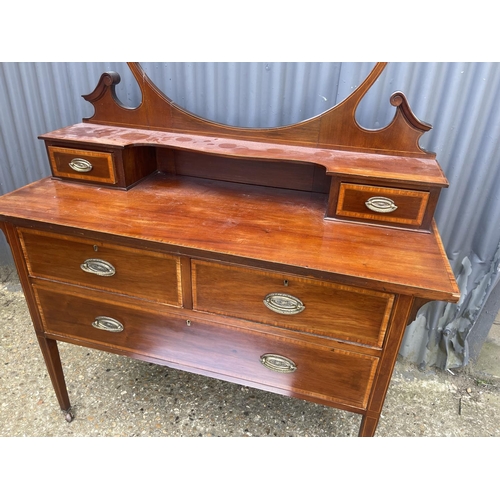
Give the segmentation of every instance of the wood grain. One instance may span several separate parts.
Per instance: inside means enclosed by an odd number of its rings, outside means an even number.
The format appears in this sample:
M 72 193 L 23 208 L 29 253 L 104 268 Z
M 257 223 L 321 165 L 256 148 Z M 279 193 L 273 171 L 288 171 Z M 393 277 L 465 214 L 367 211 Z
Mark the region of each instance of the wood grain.
M 186 317 L 170 314 L 167 307 L 138 307 L 137 302 L 132 302 L 115 295 L 93 292 L 66 285 L 35 281 L 34 286 L 43 313 L 46 332 L 66 337 L 90 341 L 96 346 L 114 347 L 144 356 L 150 356 L 182 365 L 187 369 L 191 367 L 258 383 L 272 392 L 275 386 L 281 394 L 285 391 L 299 397 L 303 395 L 321 402 L 338 402 L 360 409 L 365 407 L 379 358 L 352 352 L 346 349 L 333 349 L 293 339 L 233 328 L 225 328 L 220 325 L 196 319 L 187 326 Z M 259 358 L 266 353 L 275 353 L 286 357 L 296 362 L 297 370 L 293 373 L 278 373 L 263 366 Z M 119 333 L 108 332 L 94 328 L 92 324 L 96 316 L 110 316 L 124 324 L 124 330 Z
M 94 106 L 95 115 L 79 124 L 40 136 L 45 142 L 55 178 L 38 181 L 0 198 L 0 228 L 7 234 L 36 333 L 61 409 L 71 409 L 57 344 L 58 340 L 125 355 L 363 414 L 360 436 L 374 435 L 405 328 L 422 304 L 432 300 L 458 301 L 460 294 L 433 218 L 440 190 L 449 185 L 433 153 L 426 152 L 417 144 L 422 134 L 432 128 L 414 116 L 403 93 L 392 94 L 390 101 L 396 109 L 393 121 L 381 130 L 365 130 L 356 123 L 356 107 L 386 65 L 379 62 L 364 82 L 338 106 L 302 123 L 274 129 L 241 129 L 214 123 L 182 110 L 157 89 L 137 63 L 129 63 L 144 98 L 140 106 L 131 110 L 118 103 L 114 90 L 120 76 L 112 72 L 103 75 L 94 91 L 83 97 Z M 364 204 L 369 194 L 394 198 L 398 213 L 383 216 L 370 212 Z M 306 307 L 297 314 L 266 306 L 263 298 L 273 293 Z M 92 175 L 73 173 L 66 163 L 76 155 L 96 163 Z M 262 361 L 266 355 L 288 363 L 288 374 Z M 94 262 L 113 270 L 108 277 L 86 272 Z M 115 332 L 106 328 L 106 321 L 121 326 Z
M 174 165 L 175 173 L 181 175 L 241 183 L 246 184 L 325 193 L 329 193 L 330 180 L 323 167 L 308 163 L 289 163 L 277 161 L 269 161 L 244 158 L 231 158 L 178 150 L 173 150 Z M 169 164 L 163 157 L 172 158 L 172 150 L 164 148 L 158 148 L 157 155 L 159 165 Z M 166 171 L 170 171 L 169 166 Z
M 259 142 L 234 138 L 212 137 L 197 133 L 172 132 L 144 129 L 138 130 L 129 128 L 87 123 L 80 123 L 52 132 L 40 135 L 39 138 L 48 141 L 64 141 L 74 147 L 81 145 L 106 147 L 125 148 L 144 146 L 160 147 L 216 155 L 224 157 L 310 163 L 324 167 L 327 174 L 356 176 L 360 178 L 381 177 L 388 180 L 399 180 L 415 186 L 429 184 L 447 187 L 448 182 L 435 158 L 426 156 L 422 157 L 402 156 L 388 152 L 380 154 L 354 150 L 330 149 L 300 145 L 300 143 L 278 144 L 271 142 Z
M 435 300 L 458 300 L 459 292 L 446 257 L 438 240 L 435 228 L 429 233 L 405 232 L 403 239 L 401 230 L 325 220 L 326 195 L 248 186 L 217 181 L 170 176 L 158 173 L 127 192 L 107 190 L 45 179 L 3 197 L 0 201 L 1 219 L 22 223 L 24 219 L 45 228 L 75 229 L 91 232 L 94 238 L 100 234 L 125 238 L 130 245 L 141 244 L 194 256 L 212 257 L 216 254 L 261 267 L 268 263 L 287 271 L 321 278 L 336 279 L 341 283 L 395 293 L 404 293 Z M 84 217 L 81 210 L 81 200 L 86 199 Z
M 373 221 L 378 221 L 399 223 L 408 226 L 421 226 L 427 206 L 430 194 L 428 191 L 420 191 L 382 187 L 376 186 L 341 183 L 336 214 L 334 215 Z M 391 199 L 397 207 L 396 211 L 389 213 L 378 213 L 371 210 L 366 206 L 366 201 L 370 198 L 379 196 Z
M 194 260 L 192 265 L 194 309 L 251 320 L 285 328 L 381 347 L 393 301 L 393 295 L 357 288 L 344 286 L 334 283 L 269 272 L 237 266 L 229 266 Z M 300 299 L 305 308 L 301 313 L 290 315 L 283 315 L 268 309 L 262 300 L 270 293 L 284 293 Z
M 48 152 L 53 175 L 57 177 L 72 179 L 77 179 L 106 184 L 117 184 L 113 156 L 111 153 L 52 146 L 47 147 Z M 80 158 L 89 162 L 92 166 L 92 171 L 81 173 L 77 172 L 69 166 L 70 162 L 76 158 Z
M 101 240 L 71 237 L 26 229 L 20 229 L 19 233 L 30 276 L 65 282 L 124 294 L 181 307 L 182 303 L 182 296 L 179 258 L 159 252 L 140 251 L 134 248 L 113 245 Z M 111 264 L 117 272 L 112 276 L 101 276 L 83 271 L 80 266 L 88 259 L 99 259 Z
M 385 68 L 386 63 L 377 63 L 363 82 L 344 100 L 332 108 L 317 116 L 299 123 L 282 127 L 261 129 L 241 128 L 224 125 L 199 117 L 179 107 L 158 88 L 153 83 L 138 63 L 128 63 L 140 89 L 142 100 L 141 105 L 133 109 L 124 107 L 116 98 L 115 85 L 119 83 L 120 77 L 116 72 L 110 72 L 102 75 L 95 90 L 83 97 L 94 106 L 94 115 L 83 121 L 103 124 L 192 133 L 192 131 L 216 137 L 229 137 L 233 139 L 247 139 L 267 142 L 300 144 L 339 149 L 343 148 L 370 151 L 396 151 L 401 156 L 410 156 L 431 157 L 436 156 L 420 148 L 419 141 L 421 135 L 432 128 L 429 124 L 420 121 L 412 112 L 404 94 L 396 91 L 389 100 L 396 110 L 393 120 L 384 128 L 377 130 L 368 130 L 360 127 L 356 120 L 356 111 L 360 102 Z

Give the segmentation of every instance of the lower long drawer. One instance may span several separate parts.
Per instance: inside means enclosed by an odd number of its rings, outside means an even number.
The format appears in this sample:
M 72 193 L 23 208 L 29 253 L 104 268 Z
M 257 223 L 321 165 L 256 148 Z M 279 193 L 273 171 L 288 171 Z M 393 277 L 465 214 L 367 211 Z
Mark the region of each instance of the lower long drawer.
M 46 332 L 67 338 L 76 343 L 80 340 L 95 347 L 108 347 L 159 359 L 204 372 L 210 372 L 215 377 L 242 380 L 271 391 L 315 400 L 341 404 L 361 409 L 366 406 L 378 361 L 377 357 L 241 328 L 230 328 L 204 320 L 195 314 L 191 320 L 189 314 L 141 301 L 136 301 L 111 294 L 63 284 L 35 281 L 34 288 Z

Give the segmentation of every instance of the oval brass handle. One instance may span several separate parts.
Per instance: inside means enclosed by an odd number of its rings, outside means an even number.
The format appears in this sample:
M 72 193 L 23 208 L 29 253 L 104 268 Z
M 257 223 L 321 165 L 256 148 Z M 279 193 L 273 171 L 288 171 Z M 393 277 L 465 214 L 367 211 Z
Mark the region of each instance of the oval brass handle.
M 106 261 L 99 259 L 87 259 L 80 266 L 83 271 L 101 276 L 113 276 L 116 271 L 113 265 Z
M 266 306 L 271 310 L 277 313 L 287 315 L 297 314 L 303 311 L 305 307 L 301 300 L 291 295 L 282 293 L 274 292 L 276 293 L 271 293 L 266 296 L 263 301 Z
M 263 365 L 270 370 L 282 373 L 292 373 L 296 371 L 297 367 L 295 363 L 290 359 L 278 354 L 273 354 L 269 353 L 261 356 L 260 360 Z
M 372 211 L 380 213 L 389 213 L 394 211 L 398 208 L 395 204 L 394 201 L 389 198 L 383 197 L 370 197 L 365 203 L 366 207 Z
M 80 158 L 73 158 L 69 163 L 70 168 L 77 172 L 83 173 L 91 171 L 93 167 L 92 164 L 88 161 L 84 159 Z
M 111 332 L 118 333 L 124 331 L 124 326 L 118 321 L 116 319 L 104 316 L 97 316 L 92 324 L 92 326 L 95 328 Z

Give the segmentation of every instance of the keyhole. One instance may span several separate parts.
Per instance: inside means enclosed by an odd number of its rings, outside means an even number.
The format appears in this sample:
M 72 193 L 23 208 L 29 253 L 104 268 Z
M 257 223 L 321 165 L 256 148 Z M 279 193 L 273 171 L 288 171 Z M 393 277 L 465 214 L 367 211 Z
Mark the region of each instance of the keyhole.
M 97 245 L 93 245 L 93 248 L 96 253 L 98 250 L 98 246 Z
M 284 280 L 283 283 L 284 286 L 287 287 L 289 283 L 288 280 Z

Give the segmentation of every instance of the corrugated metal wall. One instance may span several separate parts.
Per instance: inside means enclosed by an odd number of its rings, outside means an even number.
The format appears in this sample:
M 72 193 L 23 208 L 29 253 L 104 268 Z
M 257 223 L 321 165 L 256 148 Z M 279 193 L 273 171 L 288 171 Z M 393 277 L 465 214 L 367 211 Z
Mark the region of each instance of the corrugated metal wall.
M 357 119 L 366 128 L 380 128 L 391 120 L 395 110 L 389 103 L 389 97 L 396 89 L 405 92 L 416 115 L 434 127 L 422 137 L 421 146 L 434 151 L 450 182 L 450 188 L 442 193 L 435 217 L 462 292 L 462 298 L 458 306 L 439 303 L 428 304 L 407 331 L 400 354 L 414 363 L 450 368 L 468 364 L 470 347 L 476 340 L 469 334 L 489 295 L 499 280 L 500 238 L 500 63 L 477 63 L 391 63 L 360 104 Z M 325 111 L 346 97 L 364 78 L 372 67 L 373 63 L 305 63 L 254 62 L 250 63 L 143 63 L 151 77 L 166 94 L 181 106 L 199 115 L 228 124 L 249 127 L 270 127 L 294 123 Z M 138 87 L 125 63 L 0 63 L 0 195 L 50 174 L 43 143 L 35 138 L 39 134 L 78 122 L 92 113 L 92 107 L 79 96 L 94 90 L 101 73 L 111 70 L 119 72 L 123 80 L 117 89 L 118 96 L 125 105 L 133 107 L 141 102 Z M 0 235 L 0 264 L 12 263 L 4 238 Z

